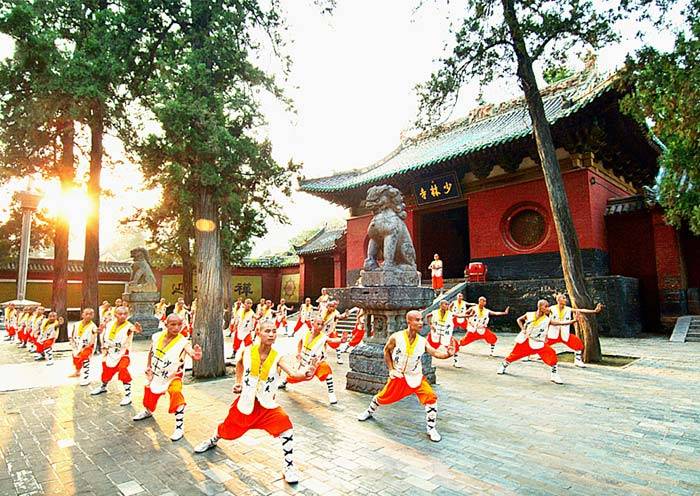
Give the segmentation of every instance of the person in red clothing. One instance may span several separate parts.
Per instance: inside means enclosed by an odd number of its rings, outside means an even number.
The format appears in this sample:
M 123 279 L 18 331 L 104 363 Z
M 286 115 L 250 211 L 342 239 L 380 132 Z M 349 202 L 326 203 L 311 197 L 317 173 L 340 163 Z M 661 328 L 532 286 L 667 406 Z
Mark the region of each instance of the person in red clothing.
M 349 353 L 362 342 L 366 332 L 366 317 L 364 309 L 355 307 L 349 310 L 348 313 L 357 312 L 355 324 L 349 341 L 341 344 L 337 350 L 342 353 L 346 352 Z
M 282 370 L 290 378 L 308 380 L 314 376 L 316 361 L 312 361 L 302 368 L 297 368 L 288 357 L 281 356 L 273 346 L 277 335 L 273 322 L 264 322 L 258 329 L 259 342 L 246 348 L 236 359 L 236 383 L 233 388 L 233 393 L 239 396 L 234 400 L 224 421 L 218 425 L 216 434 L 196 446 L 193 452 L 201 453 L 214 448 L 221 439 L 231 440 L 238 439 L 250 430 L 264 430 L 274 437 L 281 439 L 285 465 L 283 474 L 285 481 L 291 484 L 299 481 L 299 475 L 294 466 L 293 459 L 293 427 L 288 415 L 278 404 L 275 399 Z
M 551 367 L 551 373 L 550 380 L 557 384 L 564 384 L 558 373 L 557 357 L 556 353 L 545 341 L 547 331 L 551 325 L 560 326 L 574 324 L 575 320 L 568 320 L 560 321 L 552 319 L 547 301 L 542 299 L 537 302 L 537 311 L 529 312 L 518 318 L 517 322 L 521 330 L 516 339 L 512 350 L 499 367 L 497 371 L 499 375 L 505 374 L 507 368 L 511 363 L 534 354 L 539 355 L 543 362 Z
M 63 324 L 63 317 L 59 318 L 55 311 L 51 311 L 46 318 L 42 320 L 35 338 L 35 343 L 36 351 L 35 360 L 41 360 L 46 359 L 46 365 L 49 366 L 53 365 L 53 346 L 58 335 L 59 330 L 59 326 Z
M 300 307 L 298 319 L 293 330 L 293 334 L 295 334 L 302 328 L 305 324 L 309 331 L 312 327 L 311 321 L 312 321 L 315 309 L 311 302 L 311 298 L 306 298 L 304 304 Z
M 159 399 L 166 391 L 169 396 L 169 412 L 175 416 L 175 429 L 170 439 L 177 442 L 184 436 L 184 414 L 186 402 L 182 392 L 183 385 L 182 380 L 186 356 L 190 356 L 194 360 L 200 360 L 202 356 L 202 348 L 198 345 L 192 346 L 186 336 L 182 334 L 181 330 L 183 322 L 179 315 L 172 313 L 166 319 L 166 329 L 153 334 L 147 361 L 146 377 L 148 381 L 144 389 L 143 411 L 133 417 L 133 421 L 140 421 L 151 417 L 156 408 Z
M 483 339 L 490 345 L 490 356 L 493 356 L 496 343 L 498 338 L 488 327 L 489 320 L 491 316 L 506 316 L 509 312 L 509 306 L 502 312 L 494 311 L 486 308 L 486 298 L 482 296 L 478 298 L 478 304 L 469 308 L 467 312 L 467 332 L 460 342 L 460 346 L 467 346 L 475 341 Z
M 575 356 L 574 365 L 580 368 L 585 368 L 582 356 L 584 345 L 580 338 L 572 333 L 569 325 L 551 325 L 548 330 L 545 342 L 549 347 L 559 343 L 563 344 L 573 351 Z M 552 318 L 559 321 L 571 320 L 573 313 L 582 314 L 598 314 L 603 310 L 604 306 L 598 303 L 594 309 L 583 309 L 579 308 L 573 309 L 567 305 L 567 297 L 562 293 L 558 293 L 555 297 L 557 304 L 549 308 Z
M 321 382 L 325 382 L 327 387 L 329 403 L 332 405 L 337 403 L 337 398 L 334 389 L 334 382 L 331 368 L 326 359 L 326 353 L 329 349 L 331 344 L 340 344 L 340 338 L 336 337 L 331 337 L 325 332 L 323 319 L 319 314 L 313 321 L 311 330 L 306 331 L 298 342 L 297 353 L 297 358 L 301 368 L 307 367 L 312 363 L 316 364 L 314 376 L 297 378 L 290 377 L 280 384 L 279 388 L 286 388 L 288 383 L 292 384 L 300 382 L 308 381 L 315 377 Z
M 129 354 L 134 334 L 143 331 L 139 322 L 132 324 L 128 319 L 128 308 L 120 306 L 115 309 L 115 318 L 103 327 L 102 336 L 102 364 L 101 385 L 91 391 L 90 395 L 99 395 L 107 392 L 107 385 L 116 374 L 124 388 L 124 396 L 119 405 L 126 406 L 132 403 L 131 390 L 132 377 L 129 372 L 130 358 Z
M 429 344 L 427 340 L 418 334 L 423 326 L 422 316 L 420 311 L 413 310 L 406 313 L 407 329 L 391 334 L 384 348 L 384 360 L 389 372 L 389 378 L 381 391 L 373 397 L 367 409 L 357 417 L 359 421 L 366 421 L 374 415 L 379 405 L 386 405 L 397 402 L 406 397 L 415 394 L 420 404 L 424 406 L 426 415 L 426 431 L 431 441 L 440 442 L 441 436 L 436 429 L 437 415 L 437 396 L 422 373 L 422 356 L 426 353 L 437 359 L 447 359 L 455 354 L 454 340 L 448 348 L 437 349 Z
M 86 308 L 81 312 L 82 320 L 76 323 L 72 327 L 72 331 L 69 336 L 71 344 L 75 372 L 68 377 L 80 377 L 82 371 L 83 376 L 80 382 L 81 386 L 89 385 L 90 365 L 90 357 L 94 350 L 98 329 L 93 320 L 95 311 L 91 308 Z
M 438 253 L 434 254 L 434 260 L 430 264 L 428 268 L 431 272 L 432 288 L 436 296 L 442 295 L 444 286 L 443 279 L 443 265 L 442 260 L 440 260 Z

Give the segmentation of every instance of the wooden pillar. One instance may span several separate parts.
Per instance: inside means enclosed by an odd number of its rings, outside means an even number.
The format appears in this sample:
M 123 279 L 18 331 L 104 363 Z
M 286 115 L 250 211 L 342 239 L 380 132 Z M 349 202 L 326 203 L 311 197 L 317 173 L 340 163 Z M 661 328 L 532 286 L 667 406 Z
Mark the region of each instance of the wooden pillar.
M 303 256 L 299 256 L 299 292 L 300 290 L 299 298 L 302 303 L 306 297 L 311 295 L 307 295 L 306 278 L 306 273 L 305 260 Z
M 343 287 L 343 280 L 342 282 L 343 277 L 342 258 L 340 253 L 336 251 L 333 255 L 333 266 L 334 270 L 333 287 Z

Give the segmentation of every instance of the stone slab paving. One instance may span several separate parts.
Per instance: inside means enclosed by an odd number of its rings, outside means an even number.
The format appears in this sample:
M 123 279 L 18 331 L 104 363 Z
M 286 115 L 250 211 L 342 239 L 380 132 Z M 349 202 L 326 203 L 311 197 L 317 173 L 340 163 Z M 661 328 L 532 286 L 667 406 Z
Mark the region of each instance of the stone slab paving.
M 324 385 L 318 382 L 294 385 L 279 394 L 279 400 L 295 424 L 297 465 L 303 479 L 294 487 L 281 480 L 281 449 L 278 441 L 257 430 L 234 442 L 222 441 L 218 448 L 203 455 L 193 455 L 192 446 L 210 435 L 229 409 L 232 379 L 187 384 L 186 438 L 174 444 L 168 437 L 175 424 L 164 400 L 154 418 L 137 423 L 130 420 L 140 405 L 119 407 L 120 386 L 112 383 L 108 394 L 94 397 L 70 380 L 47 386 L 0 393 L 0 495 L 80 494 L 85 495 L 268 495 L 294 494 L 317 495 L 364 494 L 392 495 L 523 494 L 641 495 L 664 494 L 692 495 L 700 493 L 700 419 L 698 409 L 700 394 L 700 343 L 671 343 L 659 337 L 635 340 L 603 339 L 604 352 L 640 356 L 640 360 L 621 368 L 591 366 L 583 371 L 564 363 L 559 371 L 567 384 L 560 387 L 549 382 L 547 367 L 540 363 L 518 363 L 509 367 L 509 376 L 494 374 L 500 359 L 487 357 L 488 345 L 476 342 L 460 355 L 463 368 L 455 369 L 446 361 L 438 364 L 439 428 L 444 440 L 432 444 L 425 435 L 423 410 L 413 398 L 379 409 L 375 419 L 360 424 L 355 418 L 369 400 L 368 396 L 343 390 L 346 365 L 331 364 L 337 377 L 339 405 L 327 406 Z M 142 398 L 143 347 L 134 354 L 135 404 Z M 502 335 L 495 352 L 502 357 L 508 352 L 515 335 Z M 17 350 L 1 345 L 0 363 L 10 363 Z M 24 363 L 21 372 L 32 377 L 44 364 Z M 7 383 L 13 383 L 15 370 L 2 365 L 0 374 Z M 281 339 L 281 348 L 290 349 L 292 340 Z M 58 376 L 59 363 L 52 368 Z

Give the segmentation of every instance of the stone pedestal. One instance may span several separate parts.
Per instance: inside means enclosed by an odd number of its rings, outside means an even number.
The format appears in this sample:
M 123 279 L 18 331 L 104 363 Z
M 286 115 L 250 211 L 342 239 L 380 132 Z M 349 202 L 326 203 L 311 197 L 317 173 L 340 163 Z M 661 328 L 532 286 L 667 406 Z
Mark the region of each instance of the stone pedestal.
M 134 323 L 139 322 L 143 329 L 142 333 L 135 335 L 135 339 L 149 339 L 153 334 L 159 330 L 159 319 L 154 316 L 154 306 L 160 299 L 160 292 L 155 292 L 132 292 L 123 293 L 122 297 L 125 304 L 129 307 L 131 315 L 129 320 Z
M 384 270 L 368 271 L 362 270 L 360 273 L 363 287 L 399 286 L 408 286 L 406 287 L 420 286 L 421 282 L 421 273 L 415 270 L 403 270 L 398 268 L 394 270 Z
M 407 311 L 426 307 L 433 301 L 433 291 L 429 288 L 413 286 L 379 286 L 375 287 L 355 287 L 334 289 L 334 296 L 346 307 L 357 306 L 365 309 L 367 328 L 374 330 L 374 337 L 366 337 L 364 342 L 353 350 L 349 360 L 350 370 L 347 374 L 347 389 L 366 393 L 375 394 L 383 387 L 388 377 L 388 372 L 384 360 L 383 349 L 389 335 L 406 328 L 405 316 Z M 435 383 L 435 369 L 432 365 L 431 358 L 427 353 L 423 358 L 423 373 L 430 383 Z

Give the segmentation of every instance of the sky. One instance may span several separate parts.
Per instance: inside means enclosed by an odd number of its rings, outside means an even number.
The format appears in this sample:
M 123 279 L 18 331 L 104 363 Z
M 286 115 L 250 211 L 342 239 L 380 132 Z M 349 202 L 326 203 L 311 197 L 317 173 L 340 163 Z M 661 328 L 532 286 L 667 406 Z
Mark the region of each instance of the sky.
M 457 17 L 459 2 L 430 2 L 416 11 L 417 0 L 339 0 L 333 16 L 321 15 L 311 0 L 283 2 L 287 10 L 291 42 L 287 49 L 293 61 L 292 73 L 287 83 L 288 95 L 293 99 L 296 111 L 290 114 L 274 101 L 265 98 L 262 106 L 269 122 L 261 132 L 271 138 L 275 160 L 286 164 L 290 158 L 303 163 L 303 176 L 316 177 L 369 165 L 384 157 L 399 144 L 402 130 L 410 128 L 417 115 L 417 98 L 413 87 L 428 78 L 450 37 L 448 30 L 450 20 Z M 101 233 L 104 258 L 119 258 L 125 251 L 114 248 L 124 231 L 118 221 L 133 212 L 135 207 L 149 207 L 158 201 L 158 192 L 142 191 L 139 167 L 124 158 L 118 141 L 111 139 L 105 146 L 114 159 L 122 162 L 116 167 L 105 171 L 102 184 L 113 192 L 103 199 Z M 348 212 L 339 207 L 297 190 L 289 197 L 276 193 L 291 222 L 287 226 L 268 220 L 268 235 L 256 241 L 252 256 L 285 250 L 289 245 L 289 239 L 301 232 L 330 221 L 347 218 Z M 601 70 L 611 70 L 621 65 L 626 54 L 641 45 L 634 37 L 638 25 L 631 22 L 621 26 L 623 41 L 598 53 L 598 65 Z M 499 101 L 518 96 L 518 86 L 511 81 L 500 81 L 490 86 L 485 93 L 487 101 Z M 458 117 L 476 105 L 477 85 L 469 85 L 460 92 L 460 102 L 453 116 Z M 72 225 L 70 258 L 82 258 L 84 224 L 77 220 Z M 11 43 L 0 37 L 0 58 L 12 53 Z M 654 42 L 664 48 L 670 48 L 672 36 L 655 36 Z M 271 56 L 260 60 L 263 68 L 274 70 L 276 65 Z

